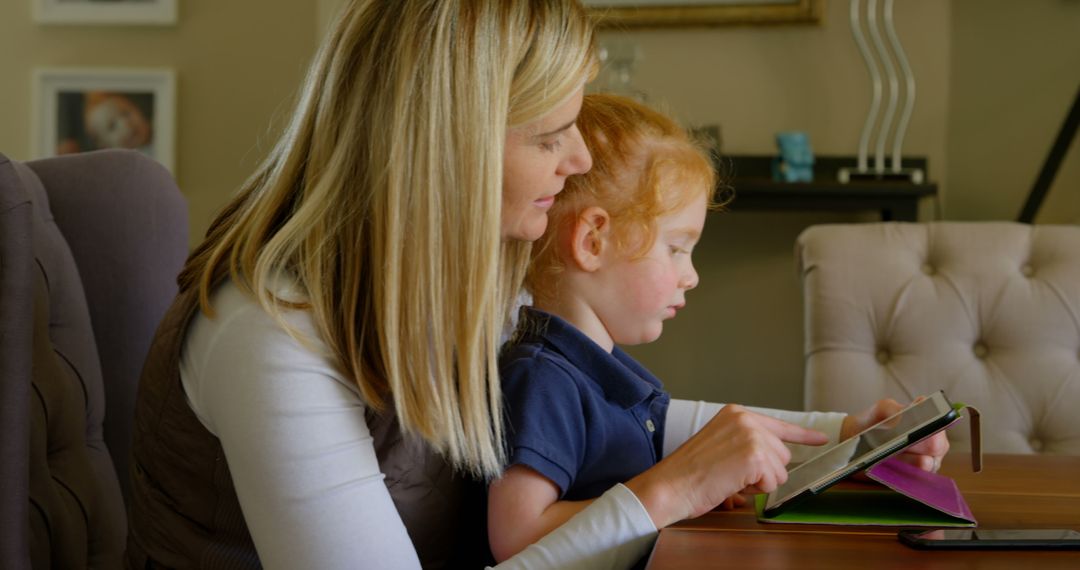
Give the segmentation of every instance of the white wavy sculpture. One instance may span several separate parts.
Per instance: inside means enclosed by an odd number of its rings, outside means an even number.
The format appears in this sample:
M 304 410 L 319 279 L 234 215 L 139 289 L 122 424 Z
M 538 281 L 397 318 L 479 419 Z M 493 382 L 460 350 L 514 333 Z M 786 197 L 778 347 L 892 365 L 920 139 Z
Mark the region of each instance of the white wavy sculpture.
M 864 0 L 850 0 L 850 23 L 854 40 L 866 64 L 871 79 L 872 95 L 870 108 L 860 136 L 857 164 L 854 169 L 844 168 L 839 171 L 840 182 L 847 182 L 852 179 L 899 179 L 919 183 L 923 183 L 924 175 L 922 169 L 905 169 L 902 165 L 902 144 L 915 102 L 916 91 L 915 79 L 905 53 L 896 33 L 893 18 L 893 0 L 884 0 L 880 20 L 878 14 L 878 0 L 866 0 L 865 21 L 865 34 L 861 6 Z M 876 126 L 877 132 L 873 169 L 869 163 L 869 149 Z M 890 132 L 892 133 L 892 165 L 886 166 L 886 147 Z M 888 81 L 888 90 L 884 109 L 882 111 L 883 81 Z M 895 113 L 902 97 L 904 104 L 898 118 Z M 887 40 L 881 35 L 883 26 Z M 902 80 L 904 87 L 902 96 L 900 86 Z M 867 33 L 872 41 L 867 42 Z

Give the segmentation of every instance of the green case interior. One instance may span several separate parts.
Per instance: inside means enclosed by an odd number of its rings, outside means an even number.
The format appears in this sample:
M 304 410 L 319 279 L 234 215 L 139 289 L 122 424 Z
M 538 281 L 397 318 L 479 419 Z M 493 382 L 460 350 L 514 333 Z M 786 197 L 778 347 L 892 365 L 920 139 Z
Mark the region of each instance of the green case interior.
M 819 495 L 808 498 L 774 516 L 766 517 L 763 513 L 767 495 L 761 494 L 755 496 L 755 508 L 759 522 L 772 523 L 903 526 L 970 527 L 975 526 L 972 522 L 946 514 L 891 490 L 862 490 L 830 489 Z

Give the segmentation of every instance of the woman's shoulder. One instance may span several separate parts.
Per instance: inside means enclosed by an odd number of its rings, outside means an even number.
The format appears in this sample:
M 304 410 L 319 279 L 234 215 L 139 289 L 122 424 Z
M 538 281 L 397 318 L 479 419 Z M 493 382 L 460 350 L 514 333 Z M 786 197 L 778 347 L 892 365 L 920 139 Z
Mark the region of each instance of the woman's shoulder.
M 229 339 L 244 341 L 241 345 L 257 346 L 267 343 L 286 345 L 295 344 L 305 345 L 308 351 L 316 354 L 324 352 L 324 345 L 317 331 L 310 310 L 282 306 L 276 315 L 271 315 L 258 300 L 231 281 L 225 281 L 211 293 L 210 301 L 212 316 L 199 311 L 190 325 L 187 340 L 189 344 L 197 344 L 198 339 L 205 339 L 213 344 Z M 292 303 L 303 303 L 303 298 L 296 287 L 288 282 L 279 280 L 274 282 L 272 291 L 277 298 Z
M 355 384 L 343 376 L 335 364 L 334 358 L 317 333 L 309 310 L 283 308 L 278 317 L 269 314 L 258 301 L 229 281 L 218 287 L 211 296 L 213 317 L 199 311 L 189 325 L 181 357 L 181 375 L 190 399 L 196 402 L 218 395 L 219 391 L 234 389 L 241 392 L 256 389 L 265 394 L 290 394 L 318 384 L 335 384 L 338 390 L 344 388 L 359 398 Z

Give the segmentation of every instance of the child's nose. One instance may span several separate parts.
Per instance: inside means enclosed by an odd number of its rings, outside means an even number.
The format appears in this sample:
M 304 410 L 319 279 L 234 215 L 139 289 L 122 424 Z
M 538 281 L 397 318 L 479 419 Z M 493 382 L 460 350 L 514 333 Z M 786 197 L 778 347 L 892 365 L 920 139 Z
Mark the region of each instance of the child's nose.
M 699 282 L 699 277 L 693 265 L 691 264 L 687 273 L 684 274 L 682 281 L 680 284 L 683 289 L 690 290 L 696 287 Z

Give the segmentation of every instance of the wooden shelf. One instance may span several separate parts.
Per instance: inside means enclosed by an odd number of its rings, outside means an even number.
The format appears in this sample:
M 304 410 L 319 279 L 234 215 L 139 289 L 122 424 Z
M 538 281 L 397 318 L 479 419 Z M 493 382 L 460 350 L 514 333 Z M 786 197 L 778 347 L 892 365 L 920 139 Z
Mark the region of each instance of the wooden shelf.
M 721 159 L 721 174 L 734 189 L 735 196 L 728 208 L 734 212 L 749 210 L 880 211 L 882 220 L 917 221 L 919 199 L 937 195 L 937 185 L 933 183 L 916 184 L 891 181 L 855 181 L 844 184 L 837 181 L 837 173 L 840 168 L 854 166 L 856 162 L 853 157 L 817 157 L 815 165 L 815 181 L 791 183 L 774 181 L 771 177 L 772 156 L 726 156 Z M 905 167 L 920 168 L 926 172 L 926 158 L 905 159 Z

